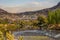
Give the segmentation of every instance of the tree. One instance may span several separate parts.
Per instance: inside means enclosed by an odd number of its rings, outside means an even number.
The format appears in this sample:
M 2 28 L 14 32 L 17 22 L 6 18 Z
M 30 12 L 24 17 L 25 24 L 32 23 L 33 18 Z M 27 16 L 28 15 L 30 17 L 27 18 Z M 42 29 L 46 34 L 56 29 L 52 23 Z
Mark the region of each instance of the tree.
M 38 23 L 37 24 L 40 29 L 44 28 L 42 27 L 47 27 L 47 25 L 48 21 L 46 16 L 42 15 L 40 15 L 37 20 L 38 20 Z
M 31 27 L 32 25 L 31 29 L 39 29 L 38 25 L 36 24 L 38 24 L 38 20 L 32 20 L 31 23 Z
M 49 24 L 56 24 L 60 23 L 60 15 L 59 10 L 54 10 L 56 11 L 50 11 L 48 14 L 48 18 Z
M 56 9 L 55 11 L 52 11 L 48 13 L 48 18 L 49 26 L 54 25 L 56 26 L 54 27 L 58 27 L 58 26 L 60 23 L 60 9 Z M 52 28 L 53 28 L 53 27 L 52 26 Z
M 26 24 L 27 23 L 23 20 L 17 20 L 15 26 L 16 24 L 17 29 L 20 30 L 24 28 Z

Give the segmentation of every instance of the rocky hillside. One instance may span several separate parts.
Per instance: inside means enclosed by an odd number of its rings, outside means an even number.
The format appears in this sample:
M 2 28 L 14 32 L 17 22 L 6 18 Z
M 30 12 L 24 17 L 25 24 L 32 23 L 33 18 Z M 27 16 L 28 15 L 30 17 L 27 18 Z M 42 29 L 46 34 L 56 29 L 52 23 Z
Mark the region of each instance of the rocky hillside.
M 14 13 L 9 13 L 6 11 L 2 9 L 0 9 L 0 18 L 6 18 L 15 20 L 20 19 L 36 19 L 38 17 L 36 16 L 40 14 L 41 16 L 41 14 L 48 15 L 48 11 L 52 11 L 58 9 L 59 8 L 60 10 L 60 1 L 56 6 L 49 8 L 44 9 L 42 10 L 32 11 L 28 12 L 18 13 L 12 14 Z
M 18 14 L 23 14 L 27 15 L 32 14 L 43 14 L 47 15 L 48 11 L 52 11 L 56 9 L 60 8 L 60 1 L 58 4 L 53 7 L 44 9 L 42 10 L 34 11 L 26 12 L 20 13 Z

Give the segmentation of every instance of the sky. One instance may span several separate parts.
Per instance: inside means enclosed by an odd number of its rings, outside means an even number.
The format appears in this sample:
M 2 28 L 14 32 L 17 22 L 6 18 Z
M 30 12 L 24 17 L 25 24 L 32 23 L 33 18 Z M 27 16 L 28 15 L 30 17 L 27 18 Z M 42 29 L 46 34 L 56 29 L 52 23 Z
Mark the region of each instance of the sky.
M 0 0 L 0 8 L 1 8 L 9 12 L 15 13 L 18 12 L 22 12 L 29 11 L 38 10 L 46 8 L 53 7 L 55 5 L 59 2 L 60 2 L 60 0 Z

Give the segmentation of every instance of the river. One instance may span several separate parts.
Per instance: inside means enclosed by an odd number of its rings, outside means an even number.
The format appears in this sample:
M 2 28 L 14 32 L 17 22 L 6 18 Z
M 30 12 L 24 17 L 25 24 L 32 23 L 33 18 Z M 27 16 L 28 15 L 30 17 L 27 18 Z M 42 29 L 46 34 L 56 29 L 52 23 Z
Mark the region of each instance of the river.
M 60 39 L 60 31 L 58 32 L 54 30 L 50 31 L 44 30 L 26 30 L 24 31 L 17 31 L 13 32 L 13 33 L 15 37 L 16 38 L 20 36 L 47 36 L 51 38 Z

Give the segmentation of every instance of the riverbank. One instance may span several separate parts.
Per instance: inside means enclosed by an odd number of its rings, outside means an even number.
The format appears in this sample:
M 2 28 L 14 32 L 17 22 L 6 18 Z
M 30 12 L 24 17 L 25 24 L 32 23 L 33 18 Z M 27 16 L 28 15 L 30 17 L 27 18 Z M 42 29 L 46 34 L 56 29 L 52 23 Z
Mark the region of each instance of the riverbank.
M 60 35 L 59 35 L 60 34 L 60 32 L 55 31 L 54 29 L 53 31 L 48 31 L 48 30 L 25 30 L 25 31 L 18 31 L 18 32 L 16 31 L 16 32 L 13 32 L 14 35 L 15 35 L 15 38 L 18 38 L 19 36 L 30 37 L 30 36 L 33 37 L 34 36 L 38 37 L 38 36 L 45 36 L 46 37 L 46 36 L 50 38 L 53 38 L 53 39 L 59 39 L 60 38 Z M 59 35 L 59 36 L 58 36 Z

